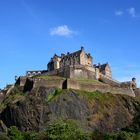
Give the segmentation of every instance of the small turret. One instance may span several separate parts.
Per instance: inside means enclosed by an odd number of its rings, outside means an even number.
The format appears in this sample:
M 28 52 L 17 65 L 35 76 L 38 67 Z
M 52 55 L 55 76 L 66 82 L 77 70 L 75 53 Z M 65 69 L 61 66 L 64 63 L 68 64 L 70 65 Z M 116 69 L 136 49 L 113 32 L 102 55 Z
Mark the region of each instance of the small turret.
M 136 78 L 134 76 L 132 79 L 133 82 L 136 82 Z
M 134 91 L 137 87 L 136 78 L 134 76 L 132 79 L 132 88 Z

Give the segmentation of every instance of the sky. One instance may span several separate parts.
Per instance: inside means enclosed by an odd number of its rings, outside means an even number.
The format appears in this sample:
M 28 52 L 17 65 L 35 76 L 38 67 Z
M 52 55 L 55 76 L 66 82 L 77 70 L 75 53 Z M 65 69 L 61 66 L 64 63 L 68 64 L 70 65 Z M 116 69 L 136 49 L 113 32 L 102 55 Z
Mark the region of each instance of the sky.
M 0 88 L 6 87 L 6 84 L 11 84 L 15 82 L 15 76 L 24 76 L 27 70 L 47 70 L 47 64 L 51 58 L 55 53 L 59 55 L 62 53 L 73 52 L 79 50 L 83 45 L 86 52 L 90 52 L 93 57 L 93 64 L 100 63 L 109 63 L 112 70 L 113 78 L 120 81 L 126 81 L 131 80 L 132 77 L 136 77 L 138 85 L 140 87 L 140 60 L 139 56 L 140 48 L 140 0 L 0 0 Z

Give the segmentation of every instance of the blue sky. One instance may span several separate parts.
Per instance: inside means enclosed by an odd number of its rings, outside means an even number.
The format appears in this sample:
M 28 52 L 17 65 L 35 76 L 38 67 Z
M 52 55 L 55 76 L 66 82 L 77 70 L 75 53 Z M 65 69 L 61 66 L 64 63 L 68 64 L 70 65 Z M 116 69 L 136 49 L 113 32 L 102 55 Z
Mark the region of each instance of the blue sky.
M 30 70 L 47 69 L 47 64 L 50 58 L 56 53 L 60 55 L 62 51 L 63 53 L 76 51 L 82 46 L 84 46 L 86 51 L 91 53 L 93 57 L 93 63 L 102 63 L 109 62 L 113 73 L 113 78 L 122 81 L 129 80 L 133 77 L 137 77 L 138 84 L 140 87 L 140 63 L 139 59 L 140 45 L 140 0 L 0 0 L 0 63 L 1 67 L 0 72 L 0 86 L 1 88 L 10 83 L 14 83 L 14 76 L 25 75 L 26 70 Z

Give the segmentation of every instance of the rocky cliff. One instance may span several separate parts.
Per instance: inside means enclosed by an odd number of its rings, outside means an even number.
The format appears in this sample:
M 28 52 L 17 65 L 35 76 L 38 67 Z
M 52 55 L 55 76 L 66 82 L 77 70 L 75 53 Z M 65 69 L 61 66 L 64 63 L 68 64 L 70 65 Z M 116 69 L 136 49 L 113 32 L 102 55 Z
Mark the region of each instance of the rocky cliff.
M 76 90 L 64 90 L 53 88 L 38 87 L 33 89 L 29 92 L 23 93 L 18 86 L 15 86 L 9 95 L 5 97 L 4 101 L 0 104 L 0 118 L 1 122 L 0 125 L 1 131 L 4 131 L 6 128 L 14 125 L 18 127 L 21 131 L 25 131 L 30 130 L 37 131 L 44 130 L 49 123 L 58 120 L 62 119 L 67 120 L 67 119 L 71 120 L 75 120 L 79 123 L 81 127 L 87 131 L 93 132 L 95 129 L 99 129 L 105 132 L 114 132 L 119 131 L 124 128 L 132 124 L 135 119 L 140 113 L 140 101 L 139 97 L 135 98 L 124 95 L 115 95 L 108 93 L 102 93 L 97 91 L 95 92 L 88 92 Z

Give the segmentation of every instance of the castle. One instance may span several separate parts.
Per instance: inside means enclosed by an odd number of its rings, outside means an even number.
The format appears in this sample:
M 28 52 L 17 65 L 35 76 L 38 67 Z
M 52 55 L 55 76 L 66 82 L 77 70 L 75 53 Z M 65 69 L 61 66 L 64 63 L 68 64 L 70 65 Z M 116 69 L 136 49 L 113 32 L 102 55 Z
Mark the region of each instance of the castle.
M 73 53 L 61 54 L 61 56 L 59 56 L 55 54 L 51 59 L 48 64 L 47 67 L 48 70 L 46 71 L 27 71 L 26 75 L 28 76 L 32 76 L 41 74 L 45 73 L 48 75 L 55 75 L 64 77 L 69 78 L 77 78 L 79 77 L 99 80 L 101 76 L 106 77 L 104 78 L 112 79 L 112 73 L 110 67 L 108 63 L 104 64 L 93 65 L 92 60 L 93 59 L 89 52 L 88 54 L 87 54 L 84 49 L 84 47 L 81 47 L 81 49 Z
M 138 96 L 140 92 L 140 91 L 137 87 L 136 80 L 134 77 L 131 81 L 124 82 L 120 82 L 112 78 L 112 72 L 110 67 L 108 63 L 102 64 L 93 64 L 93 59 L 90 53 L 86 53 L 83 46 L 81 49 L 73 53 L 61 54 L 61 56 L 56 55 L 56 54 L 52 57 L 47 65 L 47 70 L 27 71 L 25 76 L 16 77 L 16 84 L 18 84 L 23 90 L 23 92 L 31 91 L 34 88 L 39 87 L 43 87 L 50 88 L 55 87 L 63 89 L 74 89 L 90 91 L 95 91 L 97 90 L 103 92 L 101 93 L 106 93 L 108 92 L 114 94 L 124 94 L 135 97 L 137 93 Z M 44 78 L 46 79 L 40 77 L 49 77 L 50 79 Z

